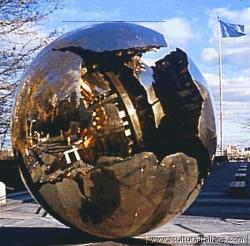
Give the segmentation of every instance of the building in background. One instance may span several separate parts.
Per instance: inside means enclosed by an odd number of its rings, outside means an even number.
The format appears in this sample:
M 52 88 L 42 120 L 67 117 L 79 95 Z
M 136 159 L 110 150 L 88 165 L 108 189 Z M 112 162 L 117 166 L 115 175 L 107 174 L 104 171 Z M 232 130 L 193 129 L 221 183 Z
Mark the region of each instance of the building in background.
M 226 152 L 227 155 L 229 160 L 238 160 L 245 159 L 245 151 L 241 149 L 240 149 L 238 145 L 229 144 L 227 147 Z

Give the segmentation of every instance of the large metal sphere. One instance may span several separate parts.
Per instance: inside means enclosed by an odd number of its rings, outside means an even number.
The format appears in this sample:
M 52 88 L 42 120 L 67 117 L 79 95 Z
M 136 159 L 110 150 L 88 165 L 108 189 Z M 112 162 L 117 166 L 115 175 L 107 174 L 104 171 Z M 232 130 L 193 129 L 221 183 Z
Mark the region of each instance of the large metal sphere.
M 207 176 L 210 166 L 210 159 L 215 150 L 216 143 L 214 115 L 207 85 L 196 67 L 183 51 L 178 49 L 164 56 L 150 67 L 143 61 L 143 56 L 146 52 L 166 46 L 164 36 L 150 29 L 129 23 L 107 23 L 74 31 L 59 38 L 43 49 L 27 70 L 17 96 L 12 125 L 12 142 L 15 153 L 23 158 L 19 168 L 27 186 L 39 203 L 56 218 L 70 226 L 100 237 L 112 238 L 137 235 L 148 231 L 167 222 L 188 207 L 198 194 L 203 179 Z

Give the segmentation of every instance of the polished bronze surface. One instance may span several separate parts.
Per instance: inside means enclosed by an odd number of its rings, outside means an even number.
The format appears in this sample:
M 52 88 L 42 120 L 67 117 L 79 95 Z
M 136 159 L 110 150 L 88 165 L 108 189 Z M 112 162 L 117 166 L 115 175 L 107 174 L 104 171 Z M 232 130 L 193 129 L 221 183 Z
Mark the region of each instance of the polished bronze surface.
M 72 32 L 61 37 L 50 44 L 38 55 L 27 71 L 17 95 L 12 122 L 12 144 L 16 156 L 23 160 L 20 164 L 20 169 L 27 186 L 39 203 L 56 218 L 68 225 L 97 236 L 111 238 L 139 235 L 167 222 L 188 207 L 197 196 L 204 178 L 208 175 L 211 158 L 215 150 L 216 144 L 214 113 L 208 88 L 198 69 L 182 50 L 178 49 L 158 59 L 151 68 L 143 60 L 143 55 L 152 50 L 167 46 L 162 35 L 148 28 L 128 23 L 105 23 Z

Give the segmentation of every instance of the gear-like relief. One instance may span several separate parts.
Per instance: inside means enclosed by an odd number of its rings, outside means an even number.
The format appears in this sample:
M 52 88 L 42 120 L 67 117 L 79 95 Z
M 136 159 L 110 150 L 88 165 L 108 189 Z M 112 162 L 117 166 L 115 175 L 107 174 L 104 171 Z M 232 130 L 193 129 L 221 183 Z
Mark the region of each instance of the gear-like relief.
M 12 122 L 12 140 L 13 148 L 20 161 L 20 171 L 28 188 L 39 203 L 53 216 L 67 225 L 99 237 L 114 238 L 138 235 L 164 224 L 185 210 L 197 196 L 204 179 L 208 175 L 216 144 L 214 112 L 207 84 L 198 70 L 186 53 L 178 48 L 156 60 L 149 66 L 144 58 L 145 54 L 154 50 L 158 55 L 167 45 L 163 35 L 146 27 L 127 23 L 105 23 L 86 28 L 78 29 L 55 40 L 41 51 L 27 70 L 17 95 Z

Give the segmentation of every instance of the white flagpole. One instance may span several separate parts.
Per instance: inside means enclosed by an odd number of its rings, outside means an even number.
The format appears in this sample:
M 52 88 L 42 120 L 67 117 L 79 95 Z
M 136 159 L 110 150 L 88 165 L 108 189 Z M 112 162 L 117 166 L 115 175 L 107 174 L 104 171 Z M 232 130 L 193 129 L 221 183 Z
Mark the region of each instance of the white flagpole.
M 220 136 L 220 149 L 221 155 L 224 155 L 223 148 L 224 148 L 223 143 L 223 91 L 222 74 L 222 62 L 221 45 L 221 39 L 220 20 L 218 15 L 217 19 L 218 33 L 218 67 L 219 79 L 220 97 L 220 120 L 219 124 Z

